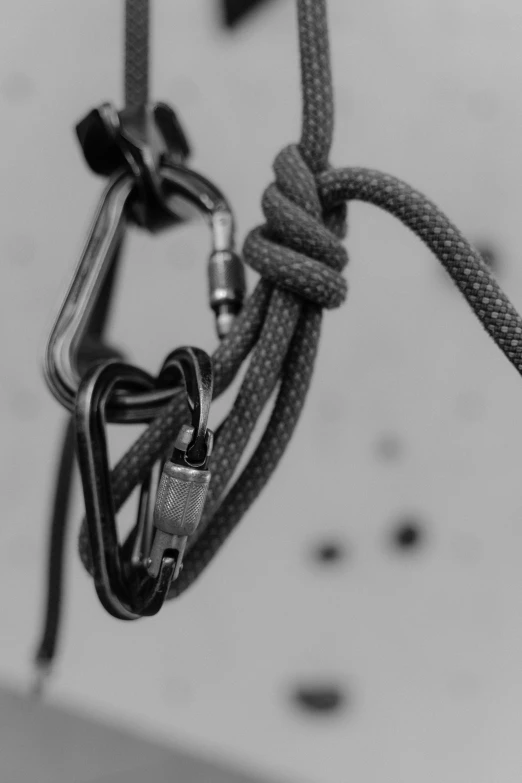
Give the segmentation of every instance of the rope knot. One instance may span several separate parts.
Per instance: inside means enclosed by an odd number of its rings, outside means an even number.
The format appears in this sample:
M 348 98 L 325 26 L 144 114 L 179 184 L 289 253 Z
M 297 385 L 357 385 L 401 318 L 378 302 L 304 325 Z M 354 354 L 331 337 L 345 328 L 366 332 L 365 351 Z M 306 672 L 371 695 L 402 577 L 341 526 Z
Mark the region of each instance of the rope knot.
M 264 278 L 322 307 L 330 309 L 337 307 L 346 299 L 347 284 L 341 272 L 348 260 L 347 252 L 341 241 L 345 233 L 346 208 L 344 203 L 332 209 L 324 210 L 319 196 L 315 176 L 304 160 L 297 145 L 289 145 L 281 151 L 274 162 L 275 182 L 268 186 L 263 195 L 262 206 L 266 224 L 251 231 L 244 245 L 244 260 Z

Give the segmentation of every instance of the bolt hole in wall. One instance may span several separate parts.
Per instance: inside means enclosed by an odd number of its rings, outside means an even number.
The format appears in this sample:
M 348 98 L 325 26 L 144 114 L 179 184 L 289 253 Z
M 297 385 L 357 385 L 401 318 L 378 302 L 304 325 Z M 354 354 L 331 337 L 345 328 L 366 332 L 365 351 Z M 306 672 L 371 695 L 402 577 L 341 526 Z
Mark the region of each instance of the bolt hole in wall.
M 225 27 L 230 28 L 237 27 L 250 13 L 259 6 L 267 4 L 268 0 L 222 0 L 222 17 Z
M 340 540 L 331 539 L 321 541 L 314 546 L 312 553 L 312 557 L 317 564 L 324 566 L 337 566 L 343 563 L 347 558 L 348 554 L 347 545 Z
M 317 683 L 310 682 L 296 686 L 292 695 L 293 702 L 300 710 L 311 715 L 323 716 L 341 712 L 345 708 L 347 700 L 346 694 L 340 686 L 332 683 L 317 682 Z
M 311 715 L 322 716 L 340 712 L 346 707 L 347 697 L 343 688 L 336 683 L 313 682 L 298 684 L 294 689 L 292 695 L 292 701 L 300 710 Z M 402 554 L 411 554 L 422 548 L 426 542 L 426 533 L 424 524 L 418 515 L 410 514 L 405 514 L 395 522 L 391 534 L 391 541 L 395 550 Z M 338 566 L 346 561 L 347 555 L 347 548 L 345 543 L 339 540 L 329 539 L 317 543 L 312 551 L 315 562 L 325 567 Z
M 422 548 L 426 543 L 426 535 L 425 528 L 421 519 L 415 515 L 406 515 L 397 520 L 392 529 L 391 538 L 391 542 L 394 549 L 400 553 L 406 554 L 415 552 Z

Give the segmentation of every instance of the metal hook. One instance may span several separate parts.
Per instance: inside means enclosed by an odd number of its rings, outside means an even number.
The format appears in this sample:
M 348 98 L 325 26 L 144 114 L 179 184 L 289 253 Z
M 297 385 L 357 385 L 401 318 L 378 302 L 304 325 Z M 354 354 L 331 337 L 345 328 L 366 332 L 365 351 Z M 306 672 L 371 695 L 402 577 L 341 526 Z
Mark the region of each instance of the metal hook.
M 80 350 L 88 329 L 89 321 L 123 236 L 127 221 L 129 204 L 134 192 L 135 182 L 128 174 L 120 173 L 112 178 L 102 196 L 79 263 L 47 343 L 44 364 L 44 371 L 47 383 L 54 396 L 68 410 L 73 411 L 81 376 L 79 364 Z M 212 239 L 212 250 L 209 261 L 210 302 L 217 315 L 218 330 L 221 336 L 229 327 L 240 306 L 244 292 L 244 275 L 241 261 L 233 251 L 234 229 L 231 210 L 223 194 L 203 176 L 170 162 L 164 165 L 161 170 L 165 185 L 165 200 L 176 215 L 183 208 L 187 217 L 198 213 L 206 216 L 210 224 Z M 127 389 L 120 389 L 114 396 L 107 412 L 108 420 L 118 422 L 148 422 L 168 400 L 172 392 L 167 389 L 154 389 L 149 392 L 131 392 Z
M 92 557 L 94 582 L 100 600 L 109 613 L 120 619 L 131 620 L 160 611 L 172 581 L 179 573 L 184 546 L 175 552 L 176 546 L 151 546 L 150 502 L 147 496 L 152 490 L 150 475 L 144 483 L 136 528 L 123 547 L 119 544 L 111 485 L 105 429 L 110 398 L 120 386 L 149 391 L 157 385 L 161 388 L 184 382 L 193 425 L 188 428 L 192 436 L 189 443 L 185 443 L 187 459 L 203 461 L 198 467 L 206 466 L 213 437 L 207 427 L 208 416 L 212 395 L 212 372 L 210 359 L 205 352 L 195 348 L 182 348 L 174 351 L 167 358 L 156 380 L 139 369 L 120 362 L 110 362 L 93 368 L 87 372 L 79 387 L 75 414 L 78 458 L 82 480 Z M 155 571 L 151 572 L 149 553 L 154 553 Z M 135 555 L 129 559 L 129 550 Z

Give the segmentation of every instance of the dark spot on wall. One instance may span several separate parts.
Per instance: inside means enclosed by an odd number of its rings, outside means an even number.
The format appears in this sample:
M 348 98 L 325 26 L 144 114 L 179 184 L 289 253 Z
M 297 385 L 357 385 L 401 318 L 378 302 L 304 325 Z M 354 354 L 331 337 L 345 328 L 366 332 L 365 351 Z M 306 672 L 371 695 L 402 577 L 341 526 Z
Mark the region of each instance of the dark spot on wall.
M 346 704 L 347 698 L 343 690 L 337 685 L 332 684 L 309 683 L 307 684 L 302 684 L 296 687 L 293 694 L 293 700 L 298 707 L 304 712 L 318 714 L 329 714 L 340 711 Z
M 317 544 L 313 551 L 314 560 L 318 563 L 325 566 L 337 565 L 345 560 L 347 556 L 347 548 L 340 540 L 325 540 Z
M 392 544 L 398 550 L 408 552 L 419 549 L 425 542 L 425 532 L 421 521 L 415 516 L 408 515 L 399 520 L 396 524 L 392 532 Z
M 255 8 L 259 6 L 268 4 L 268 0 L 222 0 L 222 16 L 224 25 L 230 28 L 234 27 L 239 23 Z
M 391 462 L 399 460 L 403 454 L 404 448 L 401 438 L 397 434 L 389 433 L 382 433 L 377 439 L 375 443 L 374 449 L 376 457 L 381 461 L 386 462 Z

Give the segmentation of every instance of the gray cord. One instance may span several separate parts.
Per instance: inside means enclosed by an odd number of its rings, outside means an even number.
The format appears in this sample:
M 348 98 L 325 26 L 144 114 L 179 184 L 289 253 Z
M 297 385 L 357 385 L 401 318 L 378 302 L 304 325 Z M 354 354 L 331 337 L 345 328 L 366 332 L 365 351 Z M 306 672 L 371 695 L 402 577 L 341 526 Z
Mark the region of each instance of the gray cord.
M 265 224 L 249 233 L 244 246 L 244 258 L 262 277 L 231 332 L 214 353 L 215 395 L 222 393 L 237 374 L 244 360 L 251 359 L 233 408 L 219 432 L 211 464 L 213 478 L 205 515 L 184 559 L 184 568 L 169 595 L 176 598 L 198 577 L 265 486 L 288 445 L 300 415 L 311 380 L 320 333 L 322 309 L 341 305 L 348 289 L 341 273 L 348 259 L 341 240 L 344 235 L 347 200 L 362 200 L 392 213 L 424 241 L 446 269 L 491 337 L 522 374 L 522 321 L 477 252 L 437 207 L 410 186 L 388 175 L 365 169 L 329 169 L 328 161 L 333 125 L 333 106 L 325 0 L 297 0 L 303 95 L 302 135 L 299 144 L 286 147 L 277 157 L 274 165 L 275 181 L 262 196 Z M 180 394 L 173 399 L 111 472 L 116 509 L 120 507 L 173 439 L 186 414 Z M 232 486 L 228 486 L 260 414 L 277 388 L 277 395 L 267 427 L 250 460 Z M 78 550 L 86 567 L 90 570 L 90 551 L 86 527 L 83 523 Z
M 149 76 L 149 37 L 150 17 L 149 0 L 125 0 L 125 59 L 124 81 L 125 107 L 131 107 L 146 104 L 148 100 Z

